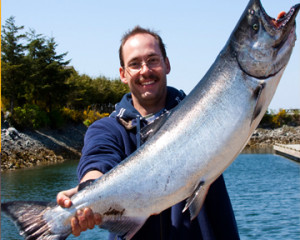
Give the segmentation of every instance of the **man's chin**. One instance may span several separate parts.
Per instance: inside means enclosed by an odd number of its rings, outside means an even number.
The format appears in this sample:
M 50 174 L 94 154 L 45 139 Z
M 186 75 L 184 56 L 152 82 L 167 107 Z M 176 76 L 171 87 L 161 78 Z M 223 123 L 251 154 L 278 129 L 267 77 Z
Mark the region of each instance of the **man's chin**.
M 142 95 L 143 99 L 148 100 L 148 99 L 151 100 L 156 98 L 156 94 L 152 92 L 148 91 L 144 92 Z

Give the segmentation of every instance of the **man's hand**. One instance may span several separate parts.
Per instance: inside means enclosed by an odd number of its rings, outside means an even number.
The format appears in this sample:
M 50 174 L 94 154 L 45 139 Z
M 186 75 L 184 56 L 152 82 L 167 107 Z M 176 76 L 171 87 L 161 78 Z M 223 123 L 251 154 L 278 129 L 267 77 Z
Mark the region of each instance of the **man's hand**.
M 86 231 L 88 229 L 93 229 L 95 225 L 100 225 L 102 221 L 101 215 L 96 213 L 94 214 L 92 210 L 90 208 L 86 208 L 83 210 L 78 210 L 76 214 L 71 220 L 72 233 L 75 237 L 80 235 L 82 231 Z M 65 191 L 59 192 L 57 196 L 57 202 L 61 207 L 68 208 L 72 206 L 71 198 L 74 194 L 78 192 L 78 187 L 76 187 Z
M 78 187 L 73 188 L 68 190 L 62 191 L 57 194 L 57 204 L 61 206 L 62 207 L 67 208 L 71 207 L 72 203 L 70 199 L 74 194 L 78 192 Z

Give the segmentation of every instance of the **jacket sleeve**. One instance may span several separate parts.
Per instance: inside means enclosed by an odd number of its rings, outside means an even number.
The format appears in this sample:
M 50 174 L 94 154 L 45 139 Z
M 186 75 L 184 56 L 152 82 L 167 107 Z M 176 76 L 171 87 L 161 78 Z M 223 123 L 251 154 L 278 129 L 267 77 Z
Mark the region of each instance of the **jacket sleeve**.
M 115 119 L 109 118 L 104 118 L 93 123 L 88 129 L 85 135 L 84 142 L 84 146 L 82 150 L 82 155 L 77 168 L 77 175 L 79 180 L 88 172 L 92 170 L 97 170 L 103 173 L 105 173 L 122 161 L 126 157 L 125 153 L 122 132 Z

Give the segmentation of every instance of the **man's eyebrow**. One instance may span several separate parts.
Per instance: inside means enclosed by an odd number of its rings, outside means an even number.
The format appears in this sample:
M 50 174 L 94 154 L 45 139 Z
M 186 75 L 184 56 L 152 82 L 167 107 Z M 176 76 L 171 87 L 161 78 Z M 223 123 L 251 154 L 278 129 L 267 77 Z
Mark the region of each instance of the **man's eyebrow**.
M 141 59 L 139 57 L 135 57 L 131 59 L 127 62 L 130 62 L 135 61 Z
M 155 53 L 151 53 L 147 55 L 146 58 L 146 59 L 150 57 L 156 56 L 160 56 L 160 54 Z M 131 59 L 127 62 L 130 62 L 142 59 L 141 57 L 135 57 Z
M 156 53 L 152 53 L 147 56 L 148 58 L 154 56 L 159 56 L 161 55 Z

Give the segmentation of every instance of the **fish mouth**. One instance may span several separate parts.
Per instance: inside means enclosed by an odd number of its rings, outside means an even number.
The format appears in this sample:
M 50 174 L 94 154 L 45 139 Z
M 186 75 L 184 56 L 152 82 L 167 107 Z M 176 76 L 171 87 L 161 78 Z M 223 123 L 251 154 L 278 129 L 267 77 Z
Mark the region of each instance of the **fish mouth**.
M 284 13 L 284 15 L 281 15 L 282 13 L 279 15 L 277 19 L 273 18 L 268 15 L 263 7 L 260 2 L 261 13 L 262 11 L 265 21 L 271 26 L 269 27 L 273 27 L 274 30 L 279 30 L 285 27 L 286 27 L 289 22 L 294 22 L 296 16 L 300 8 L 300 4 L 297 4 L 292 7 L 291 8 L 288 13 Z
M 259 0 L 259 2 L 262 15 L 262 19 L 265 27 L 270 32 L 276 32 L 280 31 L 282 32 L 280 37 L 275 41 L 273 47 L 276 48 L 280 48 L 284 43 L 287 39 L 292 30 L 295 26 L 295 19 L 297 15 L 300 8 L 300 4 L 297 4 L 292 7 L 291 8 L 288 13 L 282 12 L 278 15 L 277 19 L 273 18 L 268 15 Z

